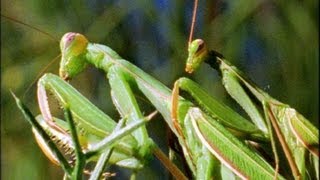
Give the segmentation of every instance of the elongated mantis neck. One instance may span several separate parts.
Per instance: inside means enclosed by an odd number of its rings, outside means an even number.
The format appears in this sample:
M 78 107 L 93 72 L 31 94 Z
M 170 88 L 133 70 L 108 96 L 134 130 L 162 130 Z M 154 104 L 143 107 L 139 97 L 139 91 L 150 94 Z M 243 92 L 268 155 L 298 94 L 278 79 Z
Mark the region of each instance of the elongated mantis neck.
M 222 54 L 221 54 L 216 51 L 212 50 L 208 50 L 204 41 L 200 39 L 196 39 L 189 44 L 189 50 L 188 48 L 189 53 L 186 65 L 186 69 L 185 69 L 188 73 L 192 73 L 204 62 L 211 66 L 213 68 L 217 70 L 220 75 L 226 70 L 226 71 L 230 71 L 242 81 L 243 81 L 258 100 L 262 102 L 266 100 L 266 99 L 271 100 L 276 104 L 279 102 L 277 101 L 272 98 L 266 93 L 257 87 L 254 82 L 253 82 L 248 78 L 240 71 L 225 59 Z
M 271 97 L 271 96 L 263 91 L 257 86 L 255 82 L 254 82 L 249 78 L 242 72 L 240 71 L 234 66 L 226 60 L 224 59 L 217 58 L 220 70 L 222 70 L 218 72 L 221 73 L 224 71 L 228 71 L 230 72 L 246 85 L 247 88 L 250 89 L 251 93 L 261 102 L 267 101 L 271 102 L 275 104 L 278 104 L 279 102 Z M 209 64 L 208 61 L 207 63 Z
M 101 69 L 106 72 L 107 72 L 110 66 L 112 66 L 116 60 L 122 59 L 117 53 L 110 48 L 106 46 L 98 44 L 93 43 L 89 43 L 87 47 L 87 50 L 86 59 L 88 63 L 94 65 L 96 68 Z
M 213 68 L 217 70 L 218 70 L 219 74 L 223 73 L 223 71 L 228 71 L 233 73 L 239 80 L 243 82 L 246 86 L 259 101 L 262 102 L 267 101 L 265 100 L 271 101 L 276 104 L 280 103 L 279 102 L 263 91 L 249 78 L 242 72 L 240 71 L 234 66 L 229 62 L 225 60 L 223 56 L 219 56 L 219 53 L 216 52 L 212 50 L 213 51 L 209 51 L 209 55 L 207 56 L 215 56 L 213 57 L 208 57 L 204 62 L 208 64 Z

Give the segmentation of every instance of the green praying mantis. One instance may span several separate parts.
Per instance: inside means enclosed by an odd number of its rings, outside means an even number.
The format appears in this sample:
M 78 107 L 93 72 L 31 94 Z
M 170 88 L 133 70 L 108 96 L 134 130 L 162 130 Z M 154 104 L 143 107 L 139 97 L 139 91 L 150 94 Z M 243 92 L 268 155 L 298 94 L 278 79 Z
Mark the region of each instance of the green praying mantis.
M 230 108 L 210 96 L 196 83 L 186 78 L 181 78 L 177 80 L 172 91 L 157 80 L 122 58 L 114 51 L 106 46 L 89 42 L 83 35 L 76 33 L 67 33 L 62 39 L 60 44 L 62 55 L 60 66 L 60 77 L 52 74 L 46 74 L 38 80 L 38 99 L 41 115 L 34 117 L 26 107 L 16 98 L 18 105 L 32 125 L 35 138 L 41 148 L 50 160 L 63 168 L 66 178 L 79 179 L 85 175 L 92 179 L 111 176 L 114 174 L 104 173 L 107 165 L 112 164 L 133 170 L 132 179 L 147 164 L 153 154 L 164 164 L 176 179 L 227 179 L 238 177 L 245 179 L 314 179 L 319 177 L 318 166 L 318 129 L 312 125 L 301 115 L 292 108 L 274 99 L 260 89 L 235 67 L 225 60 L 220 54 L 213 51 L 208 51 L 202 40 L 195 40 L 189 44 L 189 53 L 187 62 L 186 71 L 192 73 L 202 62 L 206 62 L 221 74 L 223 84 L 232 98 L 236 100 L 249 116 L 251 121 L 244 118 Z M 89 63 L 105 72 L 110 83 L 113 103 L 122 117 L 117 123 L 95 106 L 64 80 L 75 78 Z M 177 138 L 191 172 L 191 176 L 183 175 L 170 159 L 165 156 L 149 136 L 145 124 L 151 120 L 155 113 L 145 116 L 141 107 L 137 103 L 137 93 L 141 93 L 161 115 Z M 54 94 L 64 109 L 66 122 L 52 116 L 48 105 L 47 90 Z M 92 161 L 97 162 L 95 167 L 92 171 L 86 164 Z M 179 88 L 187 93 L 187 96 L 179 95 Z M 282 155 L 286 157 L 281 159 Z
M 191 73 L 203 60 L 220 71 L 223 81 L 228 93 L 240 104 L 250 117 L 253 123 L 247 120 L 225 105 L 212 98 L 194 82 L 186 78 L 182 78 L 175 82 L 173 92 L 157 80 L 122 58 L 114 51 L 106 46 L 88 42 L 83 35 L 76 33 L 68 33 L 63 36 L 60 44 L 62 55 L 59 73 L 61 78 L 52 74 L 46 74 L 38 80 L 38 101 L 42 115 L 32 121 L 39 125 L 32 125 L 36 134 L 36 138 L 43 150 L 52 161 L 62 166 L 65 170 L 67 177 L 80 178 L 84 170 L 84 164 L 89 161 L 95 161 L 114 164 L 137 171 L 143 167 L 152 154 L 156 155 L 159 159 L 166 159 L 149 136 L 144 125 L 152 116 L 145 118 L 138 105 L 134 93 L 137 88 L 162 116 L 177 138 L 183 150 L 183 154 L 192 173 L 192 177 L 198 179 L 227 178 L 233 174 L 243 179 L 281 179 L 294 177 L 296 179 L 311 179 L 318 176 L 318 129 L 312 125 L 301 115 L 292 108 L 272 98 L 256 86 L 238 70 L 215 52 L 207 50 L 202 40 L 195 40 L 189 46 L 189 54 L 186 70 Z M 112 101 L 123 118 L 116 126 L 116 122 L 93 105 L 64 80 L 73 78 L 82 71 L 89 63 L 106 72 L 111 88 Z M 67 110 L 70 109 L 69 127 L 62 121 L 51 116 L 46 93 L 47 88 Z M 61 143 L 69 153 L 77 152 L 85 155 L 76 155 L 76 162 L 83 165 L 70 165 L 53 145 L 48 146 L 45 142 L 49 139 Z M 260 148 L 272 151 L 275 155 L 275 168 L 261 156 Z M 280 169 L 286 166 L 284 160 L 279 161 L 276 155 L 280 150 L 275 149 L 283 149 L 292 174 Z M 168 161 L 164 160 L 175 177 L 179 179 L 187 178 Z M 88 173 L 94 177 L 100 177 L 105 166 L 98 166 L 93 171 Z M 179 96 L 179 87 L 191 95 L 192 100 Z M 255 96 L 259 103 L 255 103 L 248 94 Z M 276 148 L 278 138 L 281 148 Z M 110 144 L 110 136 L 115 137 Z M 25 112 L 26 108 L 20 108 Z M 33 119 L 30 114 L 28 118 Z

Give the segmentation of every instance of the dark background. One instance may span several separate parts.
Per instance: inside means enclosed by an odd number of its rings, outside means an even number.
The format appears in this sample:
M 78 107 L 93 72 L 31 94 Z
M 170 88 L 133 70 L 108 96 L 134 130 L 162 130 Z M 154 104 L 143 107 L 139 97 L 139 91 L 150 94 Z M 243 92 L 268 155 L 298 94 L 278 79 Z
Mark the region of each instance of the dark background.
M 29 24 L 42 30 L 54 36 L 56 40 L 35 30 L 1 17 L 1 174 L 3 179 L 55 179 L 62 177 L 62 172 L 59 167 L 52 165 L 44 156 L 36 144 L 29 125 L 18 110 L 9 92 L 11 90 L 21 97 L 25 94 L 23 99 L 35 114 L 39 113 L 36 101 L 36 87 L 35 83 L 26 93 L 26 90 L 50 61 L 60 53 L 58 41 L 63 34 L 70 31 L 79 32 L 85 34 L 91 42 L 95 42 L 107 45 L 120 54 L 123 58 L 128 60 L 158 79 L 171 88 L 175 80 L 184 75 L 184 64 L 187 57 L 187 45 L 193 5 L 193 1 L 175 0 L 157 0 L 151 1 L 141 0 L 129 1 L 121 0 L 115 1 L 105 0 L 83 1 L 28 0 L 24 1 L 20 0 L 13 1 L 3 0 L 1 4 L 1 14 L 11 17 Z M 200 0 L 194 38 L 203 38 L 207 43 L 209 48 L 221 52 L 226 58 L 249 76 L 264 90 L 277 99 L 294 107 L 314 124 L 318 126 L 319 109 L 319 50 L 319 0 L 294 0 L 290 1 L 280 0 L 204 1 Z M 74 86 L 95 104 L 116 119 L 118 116 L 112 105 L 109 95 L 109 86 L 102 72 L 93 68 L 89 68 L 71 82 Z M 230 104 L 234 108 L 239 109 L 224 90 L 217 72 L 204 65 L 191 77 L 209 91 L 215 98 Z M 155 159 L 138 177 L 163 179 L 168 176 L 160 164 Z M 159 143 L 164 144 L 164 122 L 153 121 L 148 126 L 154 133 L 155 139 L 163 139 Z M 46 72 L 58 73 L 59 60 L 48 68 Z M 117 177 L 124 177 L 127 172 Z M 56 112 L 59 108 L 53 108 Z

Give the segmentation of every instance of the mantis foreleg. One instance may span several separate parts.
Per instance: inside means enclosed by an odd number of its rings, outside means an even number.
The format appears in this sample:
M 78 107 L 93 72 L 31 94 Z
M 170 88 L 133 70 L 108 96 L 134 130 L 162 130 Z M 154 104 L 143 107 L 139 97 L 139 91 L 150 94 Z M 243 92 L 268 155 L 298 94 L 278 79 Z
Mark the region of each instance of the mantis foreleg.
M 234 128 L 235 126 L 237 131 L 243 130 L 237 133 L 233 131 L 237 135 L 245 139 L 249 137 L 254 133 L 259 134 L 259 130 L 248 121 L 241 119 L 242 117 L 238 115 L 233 111 L 222 104 L 217 102 L 213 99 L 212 99 L 192 81 L 185 78 L 180 78 L 175 84 L 173 92 L 178 91 L 175 89 L 181 88 L 189 93 L 197 101 L 200 106 L 211 110 L 206 110 L 206 112 L 213 112 L 216 114 L 210 116 L 206 115 L 197 108 L 190 108 L 187 114 L 187 118 L 183 121 L 185 125 L 190 117 L 193 126 L 188 128 L 195 129 L 196 134 L 201 141 L 220 161 L 222 163 L 229 168 L 236 174 L 243 179 L 252 178 L 272 178 L 275 173 L 271 166 L 254 152 L 248 148 L 224 127 Z M 230 121 L 240 119 L 237 126 L 228 124 Z M 180 108 L 176 107 L 173 107 L 172 113 L 174 118 L 176 111 Z M 173 104 L 176 104 L 177 100 L 177 96 L 173 95 Z M 226 127 L 221 126 L 217 121 L 221 122 Z M 186 131 L 180 136 L 186 136 Z M 260 164 L 256 166 L 253 162 Z M 258 170 L 253 172 L 254 169 Z M 183 122 L 179 122 L 180 125 Z M 199 128 L 203 128 L 203 131 Z M 226 124 L 223 120 L 227 122 Z

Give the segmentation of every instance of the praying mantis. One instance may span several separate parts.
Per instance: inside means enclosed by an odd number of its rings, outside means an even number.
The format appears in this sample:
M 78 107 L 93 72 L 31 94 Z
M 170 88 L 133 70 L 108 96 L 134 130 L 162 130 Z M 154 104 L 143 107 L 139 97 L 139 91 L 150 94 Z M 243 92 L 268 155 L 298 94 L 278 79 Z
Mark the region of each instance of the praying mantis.
M 195 110 L 193 114 L 196 114 L 196 110 Z M 167 114 L 169 114 L 168 112 L 170 111 L 168 111 Z M 187 155 L 189 154 L 187 153 L 186 153 Z M 168 116 L 170 115 L 166 115 Z M 183 139 L 182 141 L 184 141 Z M 171 112 L 170 113 L 171 115 Z M 187 150 L 187 152 L 188 152 L 188 151 Z
M 234 130 L 251 140 L 266 141 L 266 126 L 261 122 L 256 121 L 260 130 L 227 107 L 210 98 L 202 89 L 193 82 L 186 79 L 180 79 L 176 83 L 190 93 L 200 106 L 205 108 L 206 113 L 188 101 L 177 95 L 177 89 L 176 84 L 172 96 L 170 90 L 154 79 L 133 65 L 124 60 L 112 50 L 105 46 L 88 42 L 83 35 L 76 33 L 67 33 L 61 41 L 62 58 L 60 68 L 60 78 L 69 79 L 81 72 L 89 63 L 106 71 L 112 89 L 111 94 L 115 105 L 122 116 L 128 116 L 128 122 L 134 122 L 134 119 L 143 119 L 142 115 L 130 89 L 133 83 L 150 101 L 162 115 L 172 130 L 177 136 L 183 148 L 185 157 L 196 178 L 203 179 L 209 179 L 217 175 L 213 169 L 215 161 L 213 154 L 226 166 L 232 170 L 235 174 L 244 179 L 249 178 L 270 178 L 277 177 L 281 179 L 281 175 L 274 171 L 272 167 L 255 152 L 243 143 L 216 121 L 222 122 L 225 126 Z M 90 118 L 93 107 L 83 110 L 89 103 L 78 100 L 81 96 L 70 90 L 68 85 L 54 75 L 48 74 L 39 79 L 38 86 L 38 99 L 41 111 L 51 134 L 53 130 L 64 131 L 60 126 L 56 127 L 48 107 L 45 87 L 49 89 L 65 105 L 69 104 L 71 112 L 77 121 L 78 126 L 87 134 L 99 135 L 99 131 L 107 133 L 107 129 L 98 130 L 106 123 L 109 128 L 111 120 L 104 121 L 95 114 Z M 300 141 L 294 147 L 306 148 L 318 156 L 317 144 L 318 130 L 306 121 L 292 109 L 288 107 L 289 112 L 285 109 L 285 115 L 271 114 L 269 118 L 275 116 L 282 121 L 289 121 L 291 127 L 283 127 L 289 129 L 291 138 L 296 138 Z M 132 136 L 136 137 L 137 148 L 143 151 L 138 153 L 138 157 L 148 156 L 154 145 L 150 145 L 151 140 L 146 136 L 146 130 L 142 128 L 135 131 Z M 246 101 L 243 96 L 239 97 L 237 93 L 241 93 L 240 89 L 229 87 L 230 85 L 237 86 L 236 82 L 232 82 L 233 76 L 224 75 L 224 80 L 229 92 L 239 102 Z M 264 99 L 265 113 L 279 113 L 271 106 L 280 104 L 280 108 L 288 108 L 273 99 Z M 135 161 L 125 160 L 115 161 L 121 166 L 125 166 L 129 168 L 140 169 Z M 224 152 L 228 146 L 239 147 L 230 152 Z M 189 60 L 196 61 L 199 57 L 190 57 Z M 253 84 L 249 89 L 259 91 Z M 241 104 L 245 108 L 254 108 L 245 104 Z M 194 48 L 192 43 L 190 49 L 191 56 Z M 295 178 L 300 178 L 300 171 L 299 174 L 294 174 Z M 202 43 L 194 41 L 200 45 L 195 47 L 202 47 Z M 231 73 L 232 71 L 227 70 L 223 73 Z M 112 156 L 109 162 L 114 162 Z M 199 49 L 196 54 L 204 50 Z M 189 65 L 186 70 L 191 71 Z M 297 127 L 303 125 L 302 130 Z M 221 64 L 226 63 L 219 59 Z M 282 126 L 289 126 L 288 123 Z M 51 159 L 55 158 L 50 154 Z M 269 110 L 269 106 L 274 109 Z M 238 92 L 233 93 L 234 89 Z M 298 144 L 302 143 L 305 147 Z

